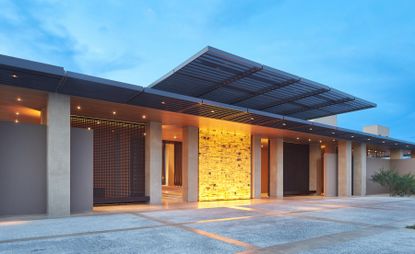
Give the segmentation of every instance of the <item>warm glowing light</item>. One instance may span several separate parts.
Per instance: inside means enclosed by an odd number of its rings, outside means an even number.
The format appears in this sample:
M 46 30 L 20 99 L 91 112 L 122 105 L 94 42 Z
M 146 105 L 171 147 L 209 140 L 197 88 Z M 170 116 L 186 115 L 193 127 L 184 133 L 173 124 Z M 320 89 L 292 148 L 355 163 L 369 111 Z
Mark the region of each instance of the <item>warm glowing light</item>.
M 322 143 L 322 140 L 319 140 L 319 143 Z
M 16 101 L 17 100 L 19 102 L 23 101 L 22 100 L 21 97 L 17 97 Z
M 161 104 L 165 105 L 167 103 L 165 101 L 161 101 Z
M 331 141 L 335 142 L 337 140 L 334 139 Z
M 112 114 L 115 115 L 118 113 L 115 111 L 113 111 Z
M 311 142 L 311 139 L 308 139 L 309 142 Z
M 237 133 L 221 130 L 200 128 L 199 133 L 199 201 L 225 200 L 246 199 L 250 199 L 251 195 L 251 138 L 249 133 Z
M 12 74 L 11 77 L 15 79 L 19 77 L 18 76 L 17 74 Z
M 16 123 L 19 123 L 19 120 L 17 119 L 16 118 L 14 122 Z
M 309 128 L 310 131 L 314 130 L 312 129 L 314 128 Z
M 147 116 L 146 115 L 142 115 L 142 119 L 146 119 Z
M 209 111 L 212 113 L 215 113 L 215 111 L 213 110 Z
M 300 137 L 295 138 L 298 140 L 300 140 Z
M 77 108 L 77 110 L 81 110 L 81 106 L 79 105 L 75 108 Z
M 253 116 L 252 118 L 251 116 L 250 120 L 254 120 Z
M 175 139 L 177 139 L 177 136 L 172 137 Z
M 321 146 L 322 150 L 323 149 L 327 147 L 324 145 Z
M 95 122 L 98 124 L 100 124 L 100 121 Z
M 18 112 L 14 113 L 18 116 L 21 114 Z
M 91 130 L 91 128 L 89 127 L 86 129 Z
M 146 136 L 146 133 L 143 133 L 144 136 Z

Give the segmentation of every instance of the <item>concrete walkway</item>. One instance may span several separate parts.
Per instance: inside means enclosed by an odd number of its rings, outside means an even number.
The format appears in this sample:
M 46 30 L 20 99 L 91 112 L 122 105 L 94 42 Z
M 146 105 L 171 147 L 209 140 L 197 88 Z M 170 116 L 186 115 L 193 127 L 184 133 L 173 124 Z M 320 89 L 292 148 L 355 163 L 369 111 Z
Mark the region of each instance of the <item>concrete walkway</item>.
M 291 198 L 283 200 L 271 200 L 267 199 L 247 201 L 196 203 L 163 205 L 164 207 L 142 205 L 107 207 L 96 208 L 93 214 L 62 218 L 0 219 L 0 253 L 377 253 L 415 253 L 415 231 L 404 227 L 415 224 L 415 198 L 395 198 L 374 196 L 370 197 L 333 199 L 311 198 Z

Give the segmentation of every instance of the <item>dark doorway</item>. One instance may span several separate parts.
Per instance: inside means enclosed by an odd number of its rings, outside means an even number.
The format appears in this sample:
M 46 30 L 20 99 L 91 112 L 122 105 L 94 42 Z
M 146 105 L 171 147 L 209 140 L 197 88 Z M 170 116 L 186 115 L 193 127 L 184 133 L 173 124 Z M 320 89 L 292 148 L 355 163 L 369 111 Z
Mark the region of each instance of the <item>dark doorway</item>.
M 309 146 L 302 144 L 284 143 L 283 163 L 284 171 L 284 195 L 298 195 L 309 194 Z
M 119 203 L 140 202 L 150 200 L 145 195 L 145 125 L 137 123 L 126 122 L 111 120 L 89 118 L 85 117 L 71 116 L 71 126 L 77 128 L 84 128 L 93 131 L 93 165 L 93 204 Z
M 264 197 L 269 197 L 269 172 L 270 174 L 269 165 L 269 140 L 267 139 L 261 139 L 261 196 Z

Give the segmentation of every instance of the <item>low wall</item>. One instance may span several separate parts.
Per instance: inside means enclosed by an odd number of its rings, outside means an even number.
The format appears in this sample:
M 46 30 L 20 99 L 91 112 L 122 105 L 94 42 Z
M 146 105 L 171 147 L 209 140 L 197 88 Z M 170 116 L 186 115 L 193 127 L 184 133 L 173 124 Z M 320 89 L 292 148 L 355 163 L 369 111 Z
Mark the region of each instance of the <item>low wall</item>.
M 387 189 L 372 181 L 371 180 L 371 176 L 376 173 L 379 169 L 389 169 L 390 167 L 390 160 L 386 159 L 374 158 L 368 158 L 367 161 L 366 185 L 366 194 L 369 195 L 380 194 L 384 194 L 388 192 Z

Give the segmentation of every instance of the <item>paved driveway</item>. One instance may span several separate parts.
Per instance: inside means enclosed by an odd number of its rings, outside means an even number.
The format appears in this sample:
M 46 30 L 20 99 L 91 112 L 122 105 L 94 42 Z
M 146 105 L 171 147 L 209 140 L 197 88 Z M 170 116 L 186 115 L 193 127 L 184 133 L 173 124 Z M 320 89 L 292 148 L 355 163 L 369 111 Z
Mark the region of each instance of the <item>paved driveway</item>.
M 236 253 L 377 253 L 415 253 L 415 231 L 404 227 L 415 223 L 415 198 L 363 197 L 336 199 L 303 198 L 280 200 L 264 200 L 244 202 L 230 202 L 178 205 L 166 210 L 160 210 L 160 207 L 132 206 L 98 209 L 93 214 L 66 218 L 48 219 L 0 219 L 0 253 Z

